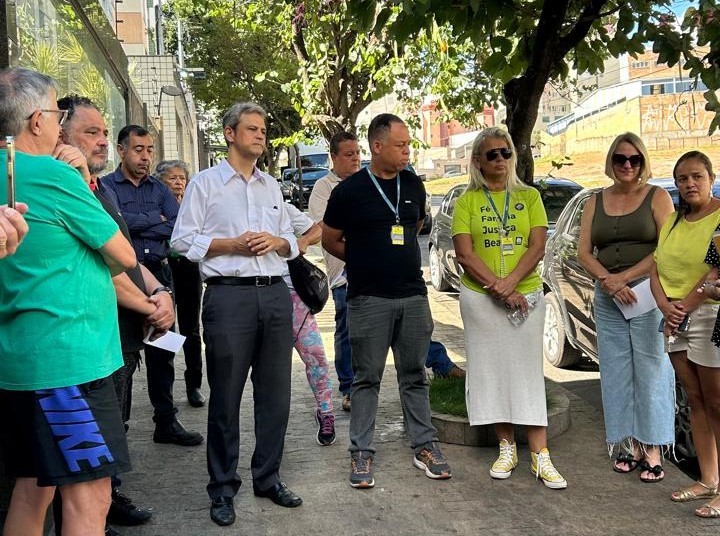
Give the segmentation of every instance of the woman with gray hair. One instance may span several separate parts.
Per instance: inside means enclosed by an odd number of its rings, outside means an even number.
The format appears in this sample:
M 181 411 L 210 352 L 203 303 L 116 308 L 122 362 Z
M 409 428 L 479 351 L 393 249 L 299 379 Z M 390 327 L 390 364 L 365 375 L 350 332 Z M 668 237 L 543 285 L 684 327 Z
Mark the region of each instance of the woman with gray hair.
M 188 402 L 193 407 L 202 407 L 205 402 L 205 398 L 200 389 L 202 382 L 202 348 L 200 332 L 200 307 L 202 292 L 202 285 L 198 264 L 187 259 L 171 250 L 168 260 L 172 273 L 177 310 L 178 331 L 187 338 L 183 345 L 186 367 L 184 375 Z M 182 200 L 189 177 L 189 168 L 183 160 L 165 160 L 158 164 L 155 171 L 155 176 L 166 184 L 178 201 Z
M 514 425 L 526 425 L 531 456 L 531 470 L 549 489 L 567 488 L 567 482 L 554 467 L 547 446 L 547 413 L 542 356 L 542 342 L 545 306 L 541 280 L 535 268 L 543 254 L 547 231 L 547 217 L 538 190 L 521 183 L 516 172 L 517 154 L 509 134 L 500 128 L 490 128 L 481 132 L 475 140 L 471 156 L 470 183 L 465 193 L 457 201 L 453 217 L 452 232 L 457 259 L 464 269 L 460 294 L 460 310 L 463 321 L 467 355 L 466 404 L 471 425 L 493 424 L 499 441 L 499 456 L 490 470 L 490 476 L 496 479 L 508 479 L 518 463 Z
M 610 453 L 617 449 L 618 453 L 612 469 L 619 473 L 630 473 L 640 464 L 640 479 L 646 483 L 659 482 L 664 478 L 661 447 L 668 447 L 674 443 L 674 376 L 672 366 L 663 348 L 663 335 L 657 331 L 663 315 L 656 307 L 642 314 L 625 318 L 622 308 L 637 302 L 637 292 L 649 292 L 646 281 L 650 275 L 659 232 L 673 208 L 672 200 L 664 189 L 647 184 L 652 172 L 644 142 L 636 135 L 629 132 L 615 138 L 607 154 L 605 172 L 613 181 L 612 185 L 597 192 L 588 199 L 582 215 L 577 259 L 595 280 L 594 306 L 607 446 Z

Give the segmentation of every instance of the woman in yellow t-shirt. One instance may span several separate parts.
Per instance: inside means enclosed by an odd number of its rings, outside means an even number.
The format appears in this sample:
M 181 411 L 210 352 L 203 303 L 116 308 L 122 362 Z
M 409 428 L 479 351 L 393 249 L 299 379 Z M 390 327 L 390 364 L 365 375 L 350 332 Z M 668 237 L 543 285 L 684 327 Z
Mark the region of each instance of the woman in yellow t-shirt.
M 653 294 L 664 319 L 665 348 L 669 355 L 677 377 L 685 388 L 691 409 L 690 425 L 700 467 L 700 479 L 690 486 L 673 493 L 671 499 L 677 502 L 714 498 L 710 503 L 695 510 L 695 514 L 701 517 L 720 517 L 720 498 L 715 498 L 718 490 L 718 449 L 715 441 L 720 438 L 720 412 L 716 401 L 720 398 L 720 357 L 710 339 L 719 306 L 697 290 L 708 277 L 714 277 L 717 272 L 704 262 L 712 236 L 720 220 L 720 200 L 712 197 L 712 187 L 715 177 L 709 157 L 698 151 L 691 151 L 680 157 L 672 172 L 681 198 L 680 208 L 674 217 L 670 217 L 661 230 L 654 256 L 655 264 L 651 270 L 651 283 Z
M 470 181 L 467 190 L 457 201 L 453 218 L 452 233 L 457 258 L 464 270 L 460 295 L 460 308 L 463 321 L 467 356 L 466 401 L 470 425 L 494 424 L 501 451 L 489 473 L 495 479 L 508 479 L 518 462 L 513 425 L 526 425 L 531 453 L 531 469 L 548 488 L 559 489 L 567 487 L 567 483 L 554 467 L 547 449 L 547 414 L 542 357 L 542 342 L 545 306 L 541 280 L 535 269 L 543 254 L 547 230 L 547 217 L 538 191 L 522 183 L 516 175 L 516 152 L 509 134 L 500 128 L 490 128 L 481 132 L 474 141 L 471 158 Z

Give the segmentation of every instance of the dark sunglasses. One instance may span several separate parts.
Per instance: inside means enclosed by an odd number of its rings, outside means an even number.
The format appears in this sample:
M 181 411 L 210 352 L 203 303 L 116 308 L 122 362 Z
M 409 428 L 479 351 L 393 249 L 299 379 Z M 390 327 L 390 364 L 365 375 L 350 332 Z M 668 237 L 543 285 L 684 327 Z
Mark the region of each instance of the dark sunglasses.
M 503 159 L 508 160 L 512 155 L 512 151 L 507 148 L 501 148 L 499 149 L 494 149 L 490 150 L 485 153 L 486 158 L 488 161 L 492 161 L 496 160 L 501 155 Z
M 632 168 L 640 167 L 644 161 L 643 156 L 639 154 L 635 155 L 628 156 L 621 154 L 612 154 L 612 163 L 620 167 L 624 166 L 626 162 L 629 162 Z

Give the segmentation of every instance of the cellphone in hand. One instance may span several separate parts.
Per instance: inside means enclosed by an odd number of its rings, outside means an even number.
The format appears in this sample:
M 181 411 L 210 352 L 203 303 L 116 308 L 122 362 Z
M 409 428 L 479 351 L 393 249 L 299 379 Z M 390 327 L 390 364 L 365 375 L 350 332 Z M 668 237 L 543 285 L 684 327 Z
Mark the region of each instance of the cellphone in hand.
M 689 324 L 689 315 L 686 314 L 677 329 L 678 332 L 684 332 L 688 330 Z M 665 319 L 663 318 L 659 325 L 658 331 L 663 334 L 665 325 Z

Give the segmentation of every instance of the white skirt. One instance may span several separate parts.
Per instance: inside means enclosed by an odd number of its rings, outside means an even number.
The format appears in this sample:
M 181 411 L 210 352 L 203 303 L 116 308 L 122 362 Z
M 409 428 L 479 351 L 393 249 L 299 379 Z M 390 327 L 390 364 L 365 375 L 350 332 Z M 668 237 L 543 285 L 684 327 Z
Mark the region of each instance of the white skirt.
M 496 423 L 509 423 L 536 426 L 547 426 L 547 412 L 543 366 L 542 342 L 545 312 L 545 299 L 541 296 L 526 320 L 516 327 L 511 324 L 507 317 L 508 309 L 489 295 L 482 294 L 461 285 L 460 298 L 460 309 L 463 322 L 467 360 L 466 393 L 466 402 L 470 424 L 477 425 Z

